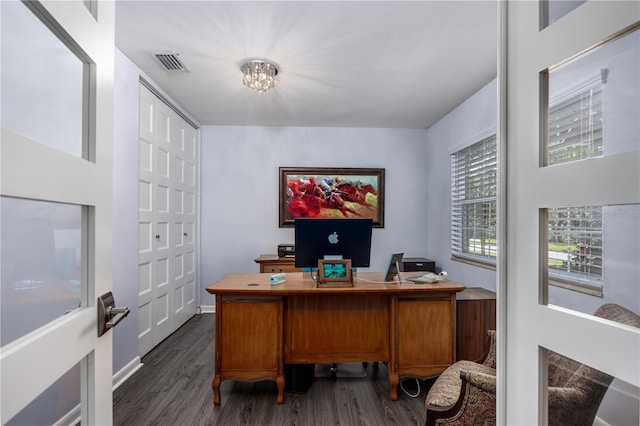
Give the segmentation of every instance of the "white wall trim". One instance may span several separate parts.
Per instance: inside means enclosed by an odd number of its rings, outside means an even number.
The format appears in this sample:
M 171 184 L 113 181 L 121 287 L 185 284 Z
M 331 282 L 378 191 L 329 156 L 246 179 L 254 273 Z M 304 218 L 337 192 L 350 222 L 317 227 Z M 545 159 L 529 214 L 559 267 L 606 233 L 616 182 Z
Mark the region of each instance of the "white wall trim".
M 143 365 L 139 356 L 137 356 L 133 359 L 113 376 L 112 380 L 113 386 L 114 391 L 122 384 L 132 375 L 142 367 Z
M 215 313 L 215 305 L 201 305 L 199 309 L 200 312 L 198 313 L 202 314 Z

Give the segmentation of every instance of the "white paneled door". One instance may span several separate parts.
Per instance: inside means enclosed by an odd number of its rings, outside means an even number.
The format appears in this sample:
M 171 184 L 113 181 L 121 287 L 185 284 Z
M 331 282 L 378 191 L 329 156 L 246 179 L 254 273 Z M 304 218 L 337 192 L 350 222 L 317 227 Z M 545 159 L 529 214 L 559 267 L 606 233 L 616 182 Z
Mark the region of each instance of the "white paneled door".
M 196 242 L 196 161 L 197 131 L 164 102 L 141 83 L 140 90 L 139 172 L 139 351 L 141 356 L 145 354 L 179 327 L 196 312 L 196 281 L 195 264 Z
M 103 2 L 98 6 L 92 1 L 1 1 L 0 5 L 2 56 L 2 130 L 0 146 L 1 166 L 1 261 L 0 332 L 1 424 L 112 424 L 112 330 L 98 337 L 97 297 L 112 290 L 112 172 L 114 37 L 114 2 Z

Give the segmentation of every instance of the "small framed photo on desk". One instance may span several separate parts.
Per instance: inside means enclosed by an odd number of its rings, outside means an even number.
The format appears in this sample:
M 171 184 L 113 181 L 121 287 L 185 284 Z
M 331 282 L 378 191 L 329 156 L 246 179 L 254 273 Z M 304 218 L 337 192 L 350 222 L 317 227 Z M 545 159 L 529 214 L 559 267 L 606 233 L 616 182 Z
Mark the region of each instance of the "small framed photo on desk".
M 334 260 L 322 259 L 318 261 L 318 272 L 317 287 L 339 287 L 343 286 L 348 287 L 353 287 L 353 281 L 351 263 L 351 259 L 338 259 Z

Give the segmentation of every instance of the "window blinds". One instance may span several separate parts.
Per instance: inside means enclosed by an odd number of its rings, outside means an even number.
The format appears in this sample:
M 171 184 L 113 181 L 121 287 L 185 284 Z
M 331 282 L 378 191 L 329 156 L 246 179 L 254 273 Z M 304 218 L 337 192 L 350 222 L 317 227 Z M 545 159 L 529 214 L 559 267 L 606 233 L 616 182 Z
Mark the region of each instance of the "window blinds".
M 453 256 L 465 257 L 494 263 L 497 252 L 496 241 L 496 192 L 497 156 L 496 137 L 493 135 L 454 153 L 451 157 L 452 182 L 451 186 L 452 212 L 451 218 L 452 222 L 451 250 Z

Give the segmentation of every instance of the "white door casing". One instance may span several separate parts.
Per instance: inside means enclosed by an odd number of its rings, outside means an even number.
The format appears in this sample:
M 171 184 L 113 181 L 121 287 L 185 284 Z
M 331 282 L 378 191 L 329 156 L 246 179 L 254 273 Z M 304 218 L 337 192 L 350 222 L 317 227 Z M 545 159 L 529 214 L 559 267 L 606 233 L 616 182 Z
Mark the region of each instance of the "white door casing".
M 96 298 L 112 290 L 112 148 L 113 128 L 114 2 L 101 3 L 95 18 L 82 1 L 45 1 L 30 3 L 30 8 L 83 61 L 88 90 L 83 93 L 83 158 L 71 155 L 3 127 L 0 143 L 1 157 L 1 196 L 82 205 L 82 270 L 80 307 L 1 348 L 1 422 L 8 421 L 75 365 L 81 364 L 81 424 L 110 424 L 112 420 L 112 331 L 98 338 Z M 29 99 L 24 102 L 36 103 L 39 99 Z
M 506 198 L 506 217 L 501 227 L 507 245 L 502 247 L 501 261 L 506 261 L 499 277 L 499 320 L 504 336 L 500 343 L 498 373 L 499 384 L 498 424 L 546 424 L 546 364 L 541 348 L 552 350 L 611 375 L 637 387 L 640 383 L 640 333 L 636 330 L 564 308 L 547 304 L 545 288 L 543 284 L 545 273 L 541 219 L 541 208 L 619 204 L 636 204 L 640 202 L 640 152 L 634 152 L 599 158 L 595 168 L 592 161 L 581 161 L 556 167 L 540 167 L 541 116 L 545 106 L 541 104 L 543 85 L 541 73 L 611 39 L 622 31 L 638 23 L 640 7 L 638 2 L 587 2 L 541 31 L 539 18 L 540 4 L 535 1 L 510 1 L 502 8 L 501 25 L 503 29 L 499 86 L 505 93 L 506 106 L 500 106 L 500 119 L 506 131 L 501 146 L 506 147 Z

